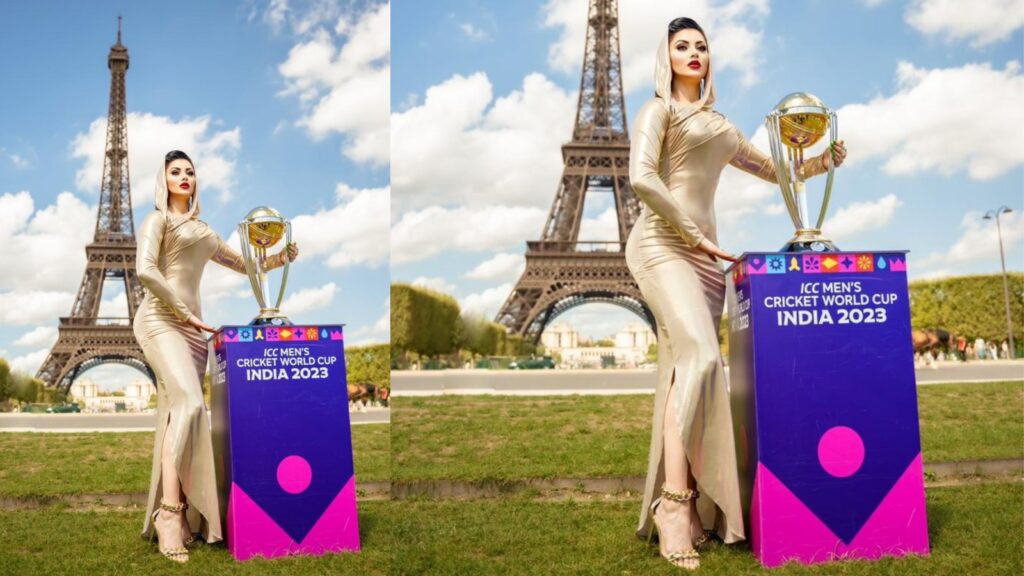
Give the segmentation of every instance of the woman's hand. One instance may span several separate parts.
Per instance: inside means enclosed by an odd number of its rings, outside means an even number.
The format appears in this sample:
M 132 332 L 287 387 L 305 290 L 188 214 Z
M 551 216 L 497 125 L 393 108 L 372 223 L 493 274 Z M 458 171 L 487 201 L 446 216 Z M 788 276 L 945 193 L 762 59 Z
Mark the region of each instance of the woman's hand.
M 840 140 L 832 142 L 827 150 L 822 155 L 822 163 L 827 171 L 829 164 L 830 160 L 837 169 L 844 162 L 847 152 L 844 141 Z
M 297 243 L 292 242 L 287 245 L 285 249 L 280 253 L 282 260 L 282 265 L 288 262 L 293 262 L 297 259 L 299 252 L 298 248 Z
M 204 322 L 193 314 L 187 319 L 187 323 L 195 328 L 200 332 L 207 331 L 205 332 L 215 333 L 216 329 L 212 326 Z
M 718 258 L 732 262 L 736 262 L 739 258 L 721 249 L 715 244 L 705 237 L 696 247 L 697 249 L 706 253 L 713 262 L 716 262 Z

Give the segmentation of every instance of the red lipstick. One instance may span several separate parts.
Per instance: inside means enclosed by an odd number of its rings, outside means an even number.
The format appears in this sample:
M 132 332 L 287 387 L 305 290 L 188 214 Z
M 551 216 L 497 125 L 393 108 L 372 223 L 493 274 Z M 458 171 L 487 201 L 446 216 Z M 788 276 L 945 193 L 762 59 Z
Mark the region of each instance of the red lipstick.
M 182 183 L 181 185 L 180 183 L 180 188 L 186 190 L 190 188 L 190 185 L 187 183 Z
M 692 69 L 697 70 L 701 69 L 701 65 L 699 61 L 694 60 L 688 63 L 687 66 Z

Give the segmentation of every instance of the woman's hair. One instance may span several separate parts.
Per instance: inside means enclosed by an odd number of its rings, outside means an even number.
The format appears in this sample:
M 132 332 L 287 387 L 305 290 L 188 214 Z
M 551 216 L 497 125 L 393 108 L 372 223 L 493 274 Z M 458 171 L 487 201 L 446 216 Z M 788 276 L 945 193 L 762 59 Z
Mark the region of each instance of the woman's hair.
M 175 160 L 180 159 L 184 159 L 194 166 L 194 163 L 191 159 L 185 152 L 178 150 L 172 150 L 165 155 L 165 167 Z
M 680 17 L 671 21 L 668 26 L 668 37 L 670 40 L 673 35 L 681 30 L 688 29 L 695 29 L 701 33 L 705 38 L 707 37 L 700 25 L 693 19 L 686 17 Z

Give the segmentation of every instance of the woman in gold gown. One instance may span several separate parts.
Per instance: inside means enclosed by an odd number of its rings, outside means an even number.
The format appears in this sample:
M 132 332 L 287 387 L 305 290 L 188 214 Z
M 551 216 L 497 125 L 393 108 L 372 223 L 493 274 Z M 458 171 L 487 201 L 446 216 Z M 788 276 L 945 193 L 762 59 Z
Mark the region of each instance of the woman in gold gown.
M 137 247 L 137 274 L 147 292 L 134 318 L 133 331 L 157 380 L 157 419 L 151 479 L 143 537 L 158 535 L 160 552 L 177 563 L 188 560 L 187 546 L 198 532 L 205 541 L 211 543 L 222 539 L 210 427 L 203 396 L 202 383 L 206 367 L 208 350 L 204 331 L 213 333 L 216 329 L 203 322 L 199 296 L 200 280 L 207 261 L 211 260 L 240 273 L 246 273 L 242 256 L 231 248 L 205 223 L 198 219 L 200 208 L 194 165 L 185 152 L 173 151 L 166 155 L 164 167 L 157 172 L 154 210 L 142 222 Z M 293 244 L 276 255 L 267 258 L 271 269 L 297 257 L 297 245 Z
M 626 243 L 626 261 L 657 321 L 659 364 L 648 469 L 637 535 L 649 538 L 658 532 L 660 553 L 673 564 L 693 571 L 700 565 L 697 549 L 712 533 L 728 544 L 745 538 L 740 500 L 730 404 L 718 341 L 718 329 L 723 310 L 725 285 L 721 260 L 735 261 L 735 257 L 718 248 L 713 200 L 721 172 L 727 163 L 771 182 L 777 181 L 772 160 L 753 147 L 729 121 L 711 107 L 715 99 L 708 42 L 700 26 L 688 17 L 671 21 L 666 39 L 657 50 L 655 97 L 643 105 L 636 120 L 630 155 L 630 184 L 645 206 Z M 806 178 L 827 171 L 828 161 L 840 165 L 846 153 L 842 142 L 835 142 L 826 153 L 806 161 L 800 169 Z

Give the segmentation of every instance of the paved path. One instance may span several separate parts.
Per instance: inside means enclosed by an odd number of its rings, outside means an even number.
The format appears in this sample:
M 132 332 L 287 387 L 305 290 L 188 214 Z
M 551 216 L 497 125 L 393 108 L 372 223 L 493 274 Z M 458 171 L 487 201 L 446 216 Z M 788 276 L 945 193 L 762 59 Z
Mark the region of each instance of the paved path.
M 85 432 L 152 432 L 155 428 L 155 414 L 25 414 L 3 413 L 0 417 L 0 432 L 60 432 L 64 433 Z M 370 424 L 387 424 L 390 420 L 390 410 L 385 408 L 369 408 L 364 411 L 351 411 L 350 416 L 353 425 Z
M 599 395 L 636 394 L 653 394 L 655 378 L 653 369 L 615 370 L 596 370 L 451 370 L 429 371 L 392 371 L 392 394 L 399 396 L 424 396 L 453 394 L 554 395 L 586 394 Z M 935 368 L 922 367 L 916 370 L 917 383 L 921 385 L 958 382 L 979 383 L 1010 380 L 1024 380 L 1024 360 L 942 364 Z

